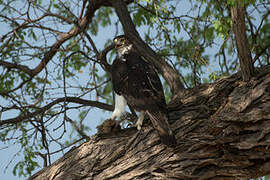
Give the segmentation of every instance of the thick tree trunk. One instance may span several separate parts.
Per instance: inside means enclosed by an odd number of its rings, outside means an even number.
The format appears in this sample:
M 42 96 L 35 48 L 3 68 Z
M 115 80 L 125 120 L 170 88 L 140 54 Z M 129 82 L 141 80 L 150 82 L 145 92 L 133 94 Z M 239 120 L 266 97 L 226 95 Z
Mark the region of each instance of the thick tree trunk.
M 243 80 L 245 81 L 249 81 L 251 77 L 254 73 L 254 69 L 252 61 L 250 49 L 249 44 L 246 33 L 245 20 L 245 7 L 241 1 L 243 0 L 237 0 L 236 5 L 231 7 L 231 13 L 233 24 L 233 29 L 235 36 L 236 43 L 238 55 L 238 57 L 240 61 L 240 66 Z
M 270 173 L 270 75 L 270 67 L 258 70 L 262 73 L 253 78 L 249 83 L 242 82 L 239 74 L 227 78 L 221 79 L 212 84 L 204 85 L 190 90 L 182 99 L 182 103 L 169 104 L 170 123 L 177 138 L 178 144 L 176 148 L 169 148 L 161 144 L 156 131 L 149 125 L 145 125 L 140 132 L 133 128 L 122 130 L 113 134 L 92 137 L 90 141 L 78 147 L 75 147 L 50 166 L 45 168 L 28 179 L 43 179 L 69 179 L 125 179 L 205 179 L 245 179 L 262 176 Z

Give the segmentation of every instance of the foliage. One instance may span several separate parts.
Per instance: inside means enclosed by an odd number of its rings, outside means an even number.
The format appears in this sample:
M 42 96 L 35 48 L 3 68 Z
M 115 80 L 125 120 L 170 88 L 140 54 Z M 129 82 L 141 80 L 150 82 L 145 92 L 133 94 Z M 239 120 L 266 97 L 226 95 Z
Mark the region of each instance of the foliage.
M 42 70 L 34 75 L 28 72 L 43 65 L 41 62 L 48 57 L 53 50 L 53 45 L 57 43 L 79 25 L 86 14 L 89 1 L 45 0 L 26 1 L 16 0 L 0 0 L 0 24 L 2 28 L 0 46 L 0 102 L 0 117 L 1 121 L 26 117 L 23 123 L 16 122 L 5 124 L 0 124 L 0 141 L 20 144 L 20 153 L 25 159 L 16 163 L 13 171 L 14 175 L 25 176 L 32 174 L 35 169 L 41 167 L 37 159 L 44 156 L 47 164 L 51 163 L 50 157 L 54 154 L 61 152 L 66 152 L 71 145 L 86 141 L 94 120 L 89 118 L 93 108 L 83 101 L 69 101 L 67 97 L 94 101 L 100 103 L 113 104 L 112 87 L 109 81 L 109 76 L 104 69 L 97 56 L 112 42 L 113 36 L 121 34 L 121 25 L 112 7 L 103 7 L 99 8 L 86 29 L 74 36 L 64 41 Z M 181 80 L 186 88 L 191 88 L 203 83 L 210 83 L 221 77 L 228 76 L 237 71 L 239 67 L 232 28 L 232 21 L 230 13 L 230 7 L 235 5 L 235 0 L 205 0 L 201 1 L 193 0 L 186 1 L 172 0 L 137 0 L 129 5 L 132 20 L 144 41 L 149 45 L 179 73 Z M 242 3 L 247 8 L 246 25 L 250 47 L 256 66 L 262 66 L 270 63 L 270 43 L 269 2 L 261 0 L 246 0 Z M 168 84 L 163 82 L 167 100 L 171 96 Z M 115 56 L 115 52 L 111 51 L 108 55 L 110 64 Z

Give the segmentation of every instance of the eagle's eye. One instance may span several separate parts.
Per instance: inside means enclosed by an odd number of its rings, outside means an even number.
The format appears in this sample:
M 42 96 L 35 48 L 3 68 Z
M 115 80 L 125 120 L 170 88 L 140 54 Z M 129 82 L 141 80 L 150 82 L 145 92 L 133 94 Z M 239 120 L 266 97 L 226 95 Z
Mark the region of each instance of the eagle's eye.
M 125 42 L 125 40 L 126 39 L 122 38 L 120 40 L 121 43 Z

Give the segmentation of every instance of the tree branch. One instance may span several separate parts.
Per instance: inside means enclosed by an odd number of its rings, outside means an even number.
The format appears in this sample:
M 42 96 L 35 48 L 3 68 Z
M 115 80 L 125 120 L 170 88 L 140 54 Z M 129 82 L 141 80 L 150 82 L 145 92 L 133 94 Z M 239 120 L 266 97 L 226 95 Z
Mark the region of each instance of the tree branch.
M 44 55 L 44 56 L 39 64 L 33 69 L 31 69 L 23 65 L 19 65 L 2 61 L 0 61 L 0 65 L 10 68 L 16 68 L 30 75 L 30 77 L 33 77 L 43 70 L 44 68 L 47 64 L 53 57 L 56 53 L 61 45 L 68 40 L 73 37 L 76 36 L 85 30 L 88 26 L 92 20 L 93 17 L 96 11 L 97 10 L 102 6 L 110 6 L 110 2 L 109 4 L 106 0 L 92 0 L 94 1 L 89 1 L 85 15 L 78 24 L 74 24 L 77 25 L 67 33 L 61 35 L 59 40 L 54 43 L 49 50 Z
M 242 3 L 241 0 L 237 0 L 236 4 L 231 7 L 231 13 L 233 24 L 233 30 L 235 35 L 238 54 L 238 55 L 240 62 L 240 66 L 243 80 L 245 81 L 249 81 L 252 76 L 253 74 L 254 76 L 254 69 L 252 61 L 250 49 L 249 44 L 246 33 L 245 20 L 245 7 Z
M 113 106 L 100 102 L 87 100 L 75 97 L 61 97 L 63 98 L 59 98 L 52 102 L 41 108 L 40 108 L 34 112 L 30 113 L 26 115 L 20 115 L 14 118 L 3 120 L 0 121 L 0 127 L 6 124 L 13 124 L 17 123 L 22 122 L 35 116 L 39 114 L 44 112 L 49 109 L 53 106 L 59 103 L 64 102 L 68 102 L 82 104 L 86 106 L 90 106 L 99 108 L 105 110 L 109 111 L 113 111 Z
M 257 55 L 253 58 L 252 62 L 253 64 L 257 61 L 255 60 L 258 60 L 260 56 L 266 52 L 266 50 L 270 48 L 270 44 L 267 45 L 261 49 L 258 53 L 255 54 Z
M 98 58 L 105 71 L 110 74 L 111 72 L 111 66 L 112 65 L 108 64 L 106 57 L 107 53 L 113 49 L 114 47 L 114 45 L 110 45 L 108 46 L 100 53 Z
M 21 65 L 13 63 L 8 62 L 1 60 L 0 62 L 0 66 L 3 66 L 9 69 L 17 69 L 22 71 L 26 73 L 31 76 L 32 74 L 32 70 L 26 66 L 25 65 Z

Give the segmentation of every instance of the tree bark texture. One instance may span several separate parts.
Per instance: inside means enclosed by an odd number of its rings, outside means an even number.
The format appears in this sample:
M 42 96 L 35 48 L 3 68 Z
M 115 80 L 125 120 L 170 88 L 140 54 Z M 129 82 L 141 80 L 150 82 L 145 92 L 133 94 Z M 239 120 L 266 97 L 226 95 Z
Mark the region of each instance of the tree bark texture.
M 233 29 L 235 36 L 236 43 L 238 55 L 238 57 L 240 61 L 240 66 L 243 80 L 245 81 L 249 81 L 251 77 L 254 73 L 254 69 L 252 61 L 250 49 L 249 44 L 246 33 L 245 20 L 245 6 L 240 2 L 243 0 L 237 0 L 236 5 L 231 7 L 231 13 L 233 24 Z
M 270 66 L 259 70 L 260 74 L 252 78 L 248 83 L 241 81 L 241 76 L 237 74 L 230 77 L 218 80 L 212 84 L 203 85 L 187 91 L 181 102 L 176 102 L 168 105 L 169 111 L 169 121 L 177 139 L 178 144 L 176 148 L 170 148 L 160 143 L 157 132 L 152 128 L 151 124 L 146 123 L 140 132 L 133 128 L 124 129 L 110 134 L 98 135 L 93 136 L 90 141 L 72 149 L 61 158 L 50 166 L 33 175 L 30 180 L 40 180 L 48 179 L 52 180 L 89 179 L 123 179 L 123 180 L 134 179 L 247 179 L 270 174 Z

